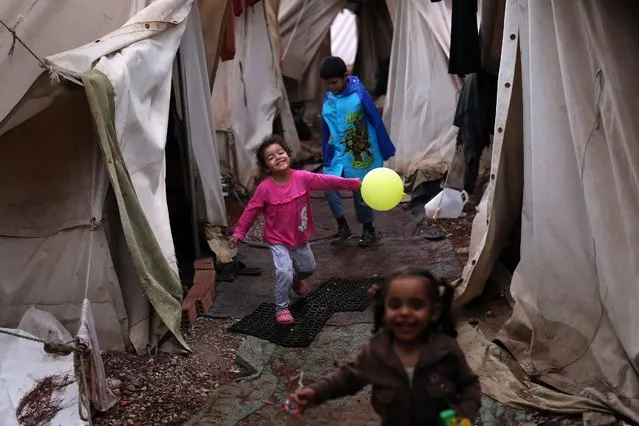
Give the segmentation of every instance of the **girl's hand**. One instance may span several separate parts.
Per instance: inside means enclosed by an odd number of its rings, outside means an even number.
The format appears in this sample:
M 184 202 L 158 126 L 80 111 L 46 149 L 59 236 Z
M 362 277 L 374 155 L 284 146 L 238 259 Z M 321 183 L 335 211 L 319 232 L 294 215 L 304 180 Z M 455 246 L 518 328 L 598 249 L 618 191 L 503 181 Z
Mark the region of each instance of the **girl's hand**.
M 303 388 L 297 390 L 289 396 L 290 400 L 296 403 L 301 413 L 307 408 L 313 405 L 316 395 L 314 390 L 310 388 Z
M 231 238 L 229 240 L 229 247 L 232 249 L 238 248 L 237 247 L 239 243 L 239 239 L 233 236 L 231 236 Z

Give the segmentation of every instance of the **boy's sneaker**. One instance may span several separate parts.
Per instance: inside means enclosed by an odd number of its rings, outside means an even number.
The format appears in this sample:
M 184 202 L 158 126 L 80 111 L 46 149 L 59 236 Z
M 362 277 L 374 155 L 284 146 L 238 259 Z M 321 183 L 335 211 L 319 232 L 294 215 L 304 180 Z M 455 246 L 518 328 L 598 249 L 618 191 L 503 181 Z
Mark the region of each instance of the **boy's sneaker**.
M 348 239 L 352 236 L 352 232 L 348 226 L 342 226 L 335 235 L 332 241 L 331 240 L 331 245 L 339 245 L 343 244 L 344 241 Z
M 358 244 L 361 247 L 367 247 L 371 245 L 377 241 L 376 235 L 374 230 L 364 230 Z

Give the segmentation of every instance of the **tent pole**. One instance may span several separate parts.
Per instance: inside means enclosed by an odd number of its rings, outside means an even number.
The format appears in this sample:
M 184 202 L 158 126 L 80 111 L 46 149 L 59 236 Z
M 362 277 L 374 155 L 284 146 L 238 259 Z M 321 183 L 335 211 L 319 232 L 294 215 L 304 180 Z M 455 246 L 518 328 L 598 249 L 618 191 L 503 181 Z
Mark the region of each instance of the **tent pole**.
M 183 114 L 183 120 L 187 146 L 188 179 L 191 208 L 191 228 L 193 240 L 195 258 L 198 259 L 201 257 L 201 248 L 199 243 L 198 222 L 195 184 L 194 161 L 193 163 L 194 156 L 192 146 L 192 136 L 190 126 L 188 121 L 190 116 L 188 101 L 188 95 L 185 74 L 183 68 L 183 60 L 181 48 L 179 48 L 176 57 L 178 64 L 177 70 L 179 75 L 180 89 L 180 98 Z

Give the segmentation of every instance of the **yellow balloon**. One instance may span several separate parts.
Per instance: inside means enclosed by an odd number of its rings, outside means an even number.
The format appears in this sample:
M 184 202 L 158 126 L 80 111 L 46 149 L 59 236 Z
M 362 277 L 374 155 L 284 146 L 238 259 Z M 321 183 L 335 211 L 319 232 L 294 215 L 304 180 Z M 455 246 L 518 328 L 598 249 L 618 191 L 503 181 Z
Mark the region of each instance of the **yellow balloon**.
M 379 211 L 387 211 L 392 209 L 398 205 L 404 196 L 404 186 L 401 177 L 394 171 L 388 168 L 382 167 L 371 170 L 366 175 L 362 181 L 361 192 L 362 197 L 366 204 L 373 209 Z

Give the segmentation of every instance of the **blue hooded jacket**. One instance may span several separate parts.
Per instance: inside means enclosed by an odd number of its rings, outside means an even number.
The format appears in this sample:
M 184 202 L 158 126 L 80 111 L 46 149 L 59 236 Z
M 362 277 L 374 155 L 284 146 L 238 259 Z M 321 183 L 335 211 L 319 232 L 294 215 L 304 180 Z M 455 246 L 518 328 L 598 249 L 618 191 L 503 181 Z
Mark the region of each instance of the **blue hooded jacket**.
M 324 173 L 339 176 L 363 178 L 367 172 L 375 168 L 383 166 L 383 162 L 395 155 L 395 148 L 388 134 L 372 98 L 356 76 L 350 76 L 343 91 L 338 94 L 329 92 L 325 95 L 322 110 L 322 140 L 324 167 Z

